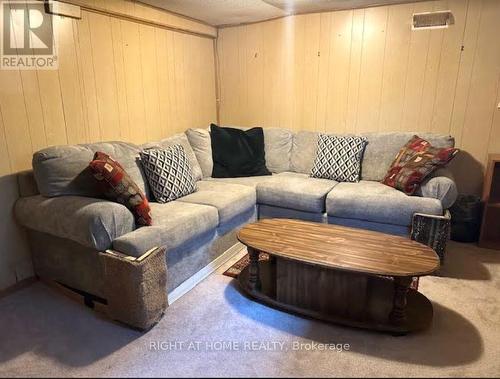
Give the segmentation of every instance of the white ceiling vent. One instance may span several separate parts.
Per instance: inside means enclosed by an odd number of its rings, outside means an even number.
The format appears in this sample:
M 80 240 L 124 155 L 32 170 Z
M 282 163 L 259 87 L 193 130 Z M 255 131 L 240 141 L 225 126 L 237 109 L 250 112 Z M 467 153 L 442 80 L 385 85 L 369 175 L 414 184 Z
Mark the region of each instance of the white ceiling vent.
M 446 28 L 450 25 L 454 24 L 454 20 L 453 15 L 450 11 L 437 11 L 433 12 L 430 12 L 413 14 L 412 30 L 435 29 L 442 28 Z

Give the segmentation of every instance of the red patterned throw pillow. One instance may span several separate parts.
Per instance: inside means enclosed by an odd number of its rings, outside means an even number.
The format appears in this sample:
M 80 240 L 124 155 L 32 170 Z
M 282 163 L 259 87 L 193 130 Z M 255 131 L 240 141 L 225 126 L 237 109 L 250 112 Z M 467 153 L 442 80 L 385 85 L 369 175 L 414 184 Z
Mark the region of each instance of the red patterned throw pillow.
M 152 221 L 150 213 L 150 207 L 147 199 L 135 182 L 131 178 L 119 163 L 103 152 L 96 152 L 93 159 L 89 164 L 95 178 L 100 182 L 106 197 L 111 200 L 125 205 L 133 214 L 137 224 L 147 226 L 151 225 Z
M 446 165 L 457 154 L 459 150 L 455 148 L 440 148 L 434 147 L 427 141 L 415 135 L 401 149 L 389 169 L 382 182 L 387 185 L 395 188 L 409 195 L 413 194 L 426 177 L 439 167 Z

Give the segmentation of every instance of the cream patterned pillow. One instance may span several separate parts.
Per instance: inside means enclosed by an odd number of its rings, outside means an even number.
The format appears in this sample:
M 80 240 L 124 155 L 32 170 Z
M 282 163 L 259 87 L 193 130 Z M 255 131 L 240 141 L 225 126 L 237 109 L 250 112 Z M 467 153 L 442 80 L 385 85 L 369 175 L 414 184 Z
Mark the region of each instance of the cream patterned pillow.
M 196 191 L 196 184 L 191 166 L 190 166 L 188 158 L 183 147 L 177 144 L 163 149 L 148 149 L 140 152 L 141 161 L 152 192 L 157 202 L 162 203 L 166 203 L 187 195 Z
M 315 161 L 310 176 L 316 178 L 321 178 L 333 180 L 340 182 L 358 182 L 360 177 L 361 165 L 361 161 L 367 141 L 365 137 L 347 136 L 339 136 L 320 134 L 318 138 L 318 146 Z

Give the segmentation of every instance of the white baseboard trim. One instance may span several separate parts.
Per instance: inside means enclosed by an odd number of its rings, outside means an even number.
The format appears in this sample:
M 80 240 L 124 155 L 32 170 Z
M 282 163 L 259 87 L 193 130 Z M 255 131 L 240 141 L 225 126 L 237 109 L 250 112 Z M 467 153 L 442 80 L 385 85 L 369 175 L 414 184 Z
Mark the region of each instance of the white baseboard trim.
M 239 242 L 232 246 L 221 255 L 188 279 L 168 294 L 168 300 L 170 306 L 172 304 L 187 293 L 203 280 L 223 265 L 241 252 L 244 247 L 244 245 Z

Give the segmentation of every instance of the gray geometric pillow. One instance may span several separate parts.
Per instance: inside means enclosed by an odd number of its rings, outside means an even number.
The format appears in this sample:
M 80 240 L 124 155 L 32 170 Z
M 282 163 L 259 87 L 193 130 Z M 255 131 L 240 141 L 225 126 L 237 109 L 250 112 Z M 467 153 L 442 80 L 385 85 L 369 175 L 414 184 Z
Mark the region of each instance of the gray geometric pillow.
M 193 173 L 184 149 L 181 145 L 176 144 L 164 149 L 148 149 L 140 152 L 141 161 L 152 192 L 157 202 L 162 203 L 168 202 L 195 192 L 196 186 Z
M 367 139 L 363 137 L 347 136 L 337 136 L 320 134 L 318 138 L 318 146 L 314 164 L 310 174 L 311 177 L 329 179 L 341 182 L 359 182 L 361 167 L 361 161 L 364 150 L 367 143 Z

